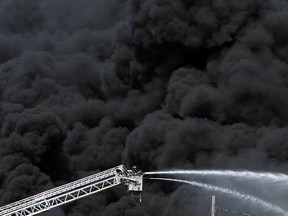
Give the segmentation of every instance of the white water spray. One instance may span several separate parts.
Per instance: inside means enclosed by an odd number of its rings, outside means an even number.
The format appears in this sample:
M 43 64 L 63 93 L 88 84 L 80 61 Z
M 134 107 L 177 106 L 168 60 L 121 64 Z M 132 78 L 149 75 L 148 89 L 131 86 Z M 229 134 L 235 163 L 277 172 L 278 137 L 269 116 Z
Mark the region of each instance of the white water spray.
M 278 206 L 274 204 L 267 201 L 265 201 L 257 197 L 250 195 L 241 193 L 237 191 L 208 184 L 200 183 L 200 182 L 181 180 L 181 179 L 161 178 L 149 178 L 147 179 L 155 180 L 170 181 L 184 183 L 199 187 L 201 187 L 207 190 L 214 191 L 227 194 L 238 199 L 243 199 L 246 201 L 248 201 L 258 205 L 260 205 L 267 210 L 270 210 L 280 214 L 283 215 L 287 216 L 288 214 L 285 210 Z
M 203 176 L 217 176 L 221 177 L 225 176 L 230 177 L 235 177 L 253 179 L 271 180 L 276 181 L 288 181 L 288 175 L 287 175 L 280 173 L 259 172 L 245 171 L 241 171 L 221 170 L 177 170 L 173 171 L 161 171 L 149 172 L 145 172 L 145 175 L 161 175 L 165 174 L 174 175 L 185 174 Z

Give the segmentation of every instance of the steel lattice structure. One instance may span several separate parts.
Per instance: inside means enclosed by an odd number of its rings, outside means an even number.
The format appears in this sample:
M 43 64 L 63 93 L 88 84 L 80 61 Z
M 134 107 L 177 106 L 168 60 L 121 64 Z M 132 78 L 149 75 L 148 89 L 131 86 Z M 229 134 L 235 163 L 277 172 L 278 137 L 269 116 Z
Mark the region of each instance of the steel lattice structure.
M 118 185 L 123 184 L 128 186 L 128 192 L 141 193 L 143 181 L 142 182 L 143 173 L 136 173 L 130 170 L 129 171 L 122 165 L 115 167 L 104 171 L 81 179 L 52 189 L 21 200 L 7 205 L 0 208 L 0 216 L 31 216 L 49 210 L 53 208 L 81 198 L 90 195 L 107 189 Z

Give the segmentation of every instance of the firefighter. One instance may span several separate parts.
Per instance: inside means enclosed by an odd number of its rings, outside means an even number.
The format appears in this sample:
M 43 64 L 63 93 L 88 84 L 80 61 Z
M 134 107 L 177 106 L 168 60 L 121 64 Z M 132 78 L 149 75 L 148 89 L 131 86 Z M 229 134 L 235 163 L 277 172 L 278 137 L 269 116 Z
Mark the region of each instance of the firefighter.
M 141 175 L 142 173 L 142 171 L 140 170 L 138 171 L 136 166 L 133 166 L 132 169 L 132 175 Z

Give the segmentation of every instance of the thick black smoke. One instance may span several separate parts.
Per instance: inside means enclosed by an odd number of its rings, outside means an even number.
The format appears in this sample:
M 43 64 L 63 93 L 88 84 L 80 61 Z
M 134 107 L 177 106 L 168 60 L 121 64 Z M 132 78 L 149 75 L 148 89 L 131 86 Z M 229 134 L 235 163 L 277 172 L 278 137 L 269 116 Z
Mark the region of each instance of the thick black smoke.
M 128 168 L 135 164 L 144 170 L 151 170 L 175 168 L 222 168 L 276 171 L 286 172 L 288 156 L 288 6 L 287 0 L 194 0 L 61 0 L 0 0 L 0 89 L 1 99 L 0 122 L 1 128 L 0 151 L 0 204 L 6 204 L 51 187 L 124 163 Z M 76 202 L 50 213 L 54 215 L 80 216 L 85 215 L 125 216 L 140 215 L 204 215 L 208 208 L 210 194 L 184 187 L 177 188 L 173 183 L 154 184 L 146 182 L 143 204 L 138 205 L 131 198 L 124 196 L 126 190 L 118 188 Z M 235 205 L 232 201 L 223 198 L 223 203 Z

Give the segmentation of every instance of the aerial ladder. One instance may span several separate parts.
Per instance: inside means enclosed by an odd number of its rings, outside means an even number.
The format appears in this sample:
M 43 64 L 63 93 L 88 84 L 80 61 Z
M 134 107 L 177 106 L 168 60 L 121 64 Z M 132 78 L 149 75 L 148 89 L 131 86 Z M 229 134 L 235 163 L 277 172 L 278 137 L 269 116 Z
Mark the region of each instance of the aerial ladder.
M 0 216 L 30 216 L 38 214 L 49 210 L 56 207 L 73 201 L 104 190 L 117 186 L 122 184 L 127 186 L 127 192 L 138 199 L 141 203 L 141 193 L 143 189 L 143 177 L 144 173 L 138 171 L 136 167 L 132 167 L 132 170 L 127 170 L 124 165 L 120 165 L 110 169 L 94 174 L 72 182 L 43 192 L 18 201 L 4 206 L 0 207 Z

